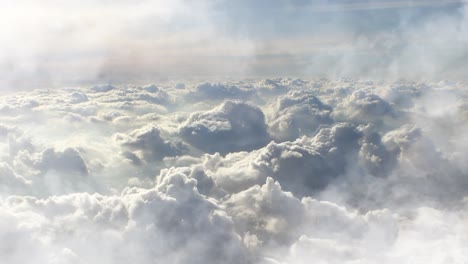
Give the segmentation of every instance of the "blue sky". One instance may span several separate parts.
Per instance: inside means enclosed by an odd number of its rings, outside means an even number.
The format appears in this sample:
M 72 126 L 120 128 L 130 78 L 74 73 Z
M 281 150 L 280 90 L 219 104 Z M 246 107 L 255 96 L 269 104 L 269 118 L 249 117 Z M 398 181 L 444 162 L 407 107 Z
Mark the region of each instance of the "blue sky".
M 4 87 L 15 86 L 29 86 L 32 79 L 36 84 L 51 85 L 99 81 L 111 78 L 121 82 L 162 78 L 225 77 L 261 77 L 272 76 L 341 77 L 364 78 L 464 79 L 463 69 L 468 53 L 468 22 L 466 15 L 465 1 L 427 1 L 317 0 L 251 1 L 245 0 L 161 1 L 130 1 L 84 0 L 77 4 L 54 0 L 37 1 L 22 0 L 3 4 L 0 21 L 3 29 L 0 41 L 1 83 Z

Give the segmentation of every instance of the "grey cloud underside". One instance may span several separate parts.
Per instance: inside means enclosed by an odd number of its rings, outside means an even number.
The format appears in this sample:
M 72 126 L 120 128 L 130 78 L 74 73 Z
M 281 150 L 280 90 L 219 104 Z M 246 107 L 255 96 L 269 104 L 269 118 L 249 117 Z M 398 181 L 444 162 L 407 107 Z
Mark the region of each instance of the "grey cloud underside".
M 310 80 L 278 78 L 263 80 L 222 81 L 211 83 L 184 82 L 142 86 L 130 85 L 42 90 L 6 95 L 0 98 L 0 236 L 0 259 L 7 263 L 100 263 L 291 263 L 463 263 L 466 259 L 468 198 L 467 133 L 468 104 L 465 84 L 448 82 L 428 83 L 397 82 L 392 83 L 346 80 Z

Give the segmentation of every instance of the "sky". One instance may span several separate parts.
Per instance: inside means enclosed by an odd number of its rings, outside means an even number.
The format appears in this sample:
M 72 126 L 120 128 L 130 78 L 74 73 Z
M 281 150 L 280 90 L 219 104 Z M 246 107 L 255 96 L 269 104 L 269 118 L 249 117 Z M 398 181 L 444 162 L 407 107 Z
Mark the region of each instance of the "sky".
M 129 263 L 226 264 L 467 264 L 468 254 L 468 93 L 466 75 L 468 48 L 468 7 L 466 1 L 444 0 L 381 0 L 198 0 L 90 0 L 74 1 L 52 0 L 19 0 L 0 2 L 0 262 L 11 264 L 125 264 Z
M 85 0 L 75 3 L 53 0 L 36 1 L 22 0 L 2 4 L 0 23 L 3 29 L 0 37 L 1 83 L 4 89 L 68 85 L 84 83 L 154 80 L 169 78 L 185 78 L 266 77 L 271 76 L 377 78 L 393 79 L 404 78 L 419 80 L 429 78 L 466 80 L 462 69 L 466 64 L 468 25 L 464 1 L 445 0 L 431 1 L 317 0 L 234 1 L 218 0 L 186 1 L 182 0 L 170 1 L 150 0 L 128 1 Z

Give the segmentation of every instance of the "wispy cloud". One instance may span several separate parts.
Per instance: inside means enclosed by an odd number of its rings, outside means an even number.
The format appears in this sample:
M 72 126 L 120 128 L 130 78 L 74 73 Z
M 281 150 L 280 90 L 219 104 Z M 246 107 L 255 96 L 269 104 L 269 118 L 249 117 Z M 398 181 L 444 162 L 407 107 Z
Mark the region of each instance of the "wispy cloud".
M 385 9 L 404 8 L 432 7 L 457 4 L 463 4 L 468 3 L 468 0 L 417 0 L 407 1 L 409 0 L 401 1 L 357 1 L 349 0 L 347 1 L 336 1 L 337 3 L 332 2 L 332 3 L 313 5 L 312 3 L 309 7 L 311 11 L 320 12 L 327 12 L 348 11 L 371 10 Z

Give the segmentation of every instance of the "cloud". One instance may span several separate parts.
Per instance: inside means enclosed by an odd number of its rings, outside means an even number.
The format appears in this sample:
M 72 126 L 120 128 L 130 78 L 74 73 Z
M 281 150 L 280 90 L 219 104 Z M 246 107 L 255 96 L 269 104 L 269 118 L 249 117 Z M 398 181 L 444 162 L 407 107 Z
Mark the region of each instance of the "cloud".
M 234 233 L 230 219 L 216 205 L 199 194 L 195 188 L 196 180 L 188 178 L 182 174 L 175 173 L 153 188 L 149 189 L 128 188 L 120 196 L 104 196 L 97 194 L 92 195 L 85 193 L 54 197 L 42 200 L 25 197 L 13 197 L 1 203 L 0 226 L 0 236 L 4 239 L 9 238 L 10 243 L 1 250 L 2 259 L 11 263 L 32 263 L 38 261 L 46 263 L 118 263 L 130 261 L 151 262 L 156 258 L 174 263 L 206 263 L 206 261 L 225 261 L 229 263 L 250 263 L 249 258 L 238 236 Z M 44 229 L 50 229 L 58 232 L 48 232 Z M 28 254 L 23 254 L 26 249 Z
M 0 195 L 5 196 L 3 195 L 21 194 L 26 193 L 26 190 L 31 187 L 31 181 L 26 179 L 21 176 L 16 174 L 12 168 L 6 163 L 0 163 L 0 174 L 1 176 L 0 181 L 2 186 L 1 190 Z
M 11 242 L 0 247 L 0 257 L 10 263 L 91 263 L 150 262 L 156 259 L 173 263 L 327 263 L 424 263 L 432 259 L 437 263 L 464 263 L 467 185 L 466 114 L 464 84 L 455 82 L 421 83 L 402 81 L 391 83 L 365 80 L 339 79 L 304 80 L 289 78 L 274 78 L 262 80 L 210 81 L 203 89 L 199 80 L 185 81 L 186 89 L 175 88 L 173 83 L 146 85 L 112 85 L 112 89 L 93 91 L 93 86 L 34 91 L 2 96 L 0 102 L 11 109 L 0 117 L 0 211 L 0 238 Z
M 34 166 L 40 170 L 46 172 L 52 170 L 58 171 L 59 172 L 74 173 L 82 175 L 88 175 L 88 169 L 78 150 L 71 148 L 64 149 L 66 150 L 56 152 L 54 149 L 47 149 L 42 152 L 39 157 L 34 163 Z
M 107 85 L 97 85 L 90 88 L 91 91 L 96 92 L 107 92 L 111 91 L 115 89 L 115 87 L 109 84 Z
M 19 88 L 26 90 L 47 87 L 56 87 L 104 82 L 119 84 L 131 81 L 139 84 L 164 79 L 229 76 L 242 77 L 272 77 L 276 75 L 383 78 L 393 80 L 402 77 L 418 80 L 431 76 L 438 80 L 447 77 L 465 80 L 462 70 L 466 44 L 466 18 L 465 1 L 309 1 L 305 0 L 279 1 L 236 2 L 203 0 L 196 3 L 181 0 L 173 1 L 140 1 L 136 4 L 126 0 L 104 6 L 105 1 L 89 1 L 82 5 L 46 1 L 40 5 L 30 0 L 6 5 L 2 23 L 12 25 L 1 37 L 2 62 L 0 81 L 5 89 L 12 91 Z M 432 37 L 432 32 L 440 32 L 437 42 Z
M 115 139 L 124 149 L 128 149 L 130 151 L 142 151 L 142 156 L 141 158 L 137 155 L 129 151 L 124 152 L 124 156 L 130 159 L 135 164 L 140 163 L 142 158 L 149 161 L 160 160 L 165 157 L 175 156 L 182 154 L 184 147 L 183 143 L 173 143 L 162 138 L 160 129 L 157 126 L 151 125 L 146 126 L 135 130 L 126 135 L 122 134 L 116 134 Z
M 79 103 L 85 102 L 89 100 L 86 94 L 77 92 L 72 92 L 74 93 L 70 94 L 70 103 L 76 104 Z
M 300 91 L 293 91 L 277 100 L 273 113 L 272 121 L 270 123 L 270 132 L 278 138 L 282 140 L 293 140 L 303 135 L 311 135 L 322 125 L 328 125 L 334 123 L 331 116 L 332 108 L 324 104 L 316 97 L 312 93 Z
M 258 148 L 266 144 L 269 140 L 265 118 L 263 112 L 258 108 L 249 104 L 235 101 L 226 101 L 217 107 L 211 110 L 203 112 L 197 112 L 191 115 L 189 119 L 180 128 L 180 134 L 182 138 L 195 147 L 211 153 L 218 152 L 225 154 L 231 152 L 246 150 L 246 151 Z
M 222 157 L 218 154 L 204 156 L 206 169 L 215 174 L 214 180 L 219 187 L 231 193 L 235 193 L 262 182 L 268 177 L 272 177 L 281 183 L 285 190 L 290 191 L 295 195 L 299 197 L 314 195 L 324 190 L 331 184 L 345 180 L 351 176 L 349 185 L 361 183 L 356 174 L 365 175 L 371 178 L 385 178 L 391 173 L 397 164 L 397 154 L 388 149 L 384 144 L 373 126 L 358 126 L 348 123 L 338 123 L 330 127 L 320 129 L 314 137 L 303 136 L 293 141 L 287 141 L 279 143 L 272 142 L 262 148 L 249 152 L 232 153 Z M 345 193 L 353 193 L 349 190 Z M 356 191 L 355 195 L 360 191 Z
M 388 102 L 395 105 L 401 109 L 408 108 L 414 106 L 414 100 L 418 98 L 428 87 L 425 87 L 424 84 L 404 83 L 395 83 L 395 84 L 383 90 L 381 97 Z
M 0 24 L 9 25 L 0 32 L 0 197 L 0 241 L 0 259 L 6 263 L 95 264 L 134 263 L 321 263 L 466 263 L 467 256 L 468 178 L 468 108 L 466 86 L 467 29 L 468 25 L 466 1 L 399 1 L 326 1 L 322 0 L 254 1 L 173 1 L 85 0 L 78 3 L 44 0 L 39 4 L 30 0 L 22 0 L 3 4 Z
M 242 234 L 248 234 L 255 237 L 256 244 L 250 246 L 261 247 L 263 243 L 273 243 L 286 244 L 296 237 L 299 230 L 294 230 L 301 222 L 304 216 L 305 211 L 301 202 L 290 193 L 283 192 L 279 184 L 271 178 L 267 178 L 266 182 L 263 186 L 256 185 L 242 192 L 233 195 L 226 201 L 227 211 L 233 218 L 238 230 Z
M 250 89 L 246 89 L 240 88 L 234 85 L 215 84 L 209 83 L 202 83 L 204 84 L 197 85 L 194 90 L 190 92 L 187 96 L 188 100 L 217 100 L 234 99 L 245 100 L 254 95 L 256 90 Z
M 396 117 L 396 113 L 390 104 L 381 98 L 377 95 L 365 90 L 359 90 L 352 92 L 352 94 L 341 103 L 337 107 L 333 113 L 335 118 L 339 120 L 352 120 L 358 123 L 373 123 L 378 124 L 378 122 L 386 117 L 391 118 Z M 342 115 L 346 115 L 346 117 L 342 117 Z

